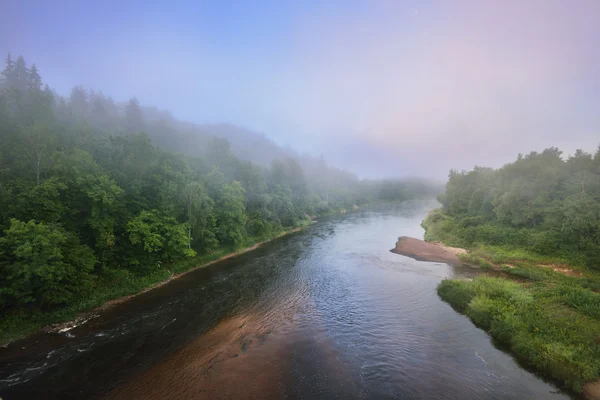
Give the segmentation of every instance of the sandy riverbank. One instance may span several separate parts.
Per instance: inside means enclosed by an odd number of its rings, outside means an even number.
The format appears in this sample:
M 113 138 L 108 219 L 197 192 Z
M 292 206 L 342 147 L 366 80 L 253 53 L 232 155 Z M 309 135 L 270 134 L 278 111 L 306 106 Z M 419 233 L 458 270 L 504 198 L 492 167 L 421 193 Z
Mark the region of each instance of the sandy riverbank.
M 452 265 L 461 265 L 462 263 L 458 256 L 467 252 L 465 249 L 451 247 L 443 245 L 439 243 L 431 243 L 410 237 L 404 236 L 399 238 L 391 252 L 409 257 L 420 261 L 424 261 L 446 263 Z

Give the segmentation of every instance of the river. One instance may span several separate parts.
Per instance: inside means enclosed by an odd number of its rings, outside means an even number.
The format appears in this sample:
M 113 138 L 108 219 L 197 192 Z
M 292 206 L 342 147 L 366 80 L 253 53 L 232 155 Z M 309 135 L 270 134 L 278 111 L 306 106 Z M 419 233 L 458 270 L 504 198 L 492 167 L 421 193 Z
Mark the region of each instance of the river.
M 273 241 L 257 250 L 194 272 L 104 312 L 84 325 L 62 334 L 38 334 L 0 350 L 0 395 L 4 400 L 48 398 L 65 399 L 109 398 L 114 399 L 547 399 L 569 398 L 518 365 L 509 355 L 494 347 L 488 335 L 437 297 L 436 286 L 443 278 L 474 275 L 477 270 L 417 261 L 389 252 L 399 236 L 423 237 L 420 223 L 433 202 L 408 202 L 393 206 L 379 206 L 323 220 L 305 230 Z

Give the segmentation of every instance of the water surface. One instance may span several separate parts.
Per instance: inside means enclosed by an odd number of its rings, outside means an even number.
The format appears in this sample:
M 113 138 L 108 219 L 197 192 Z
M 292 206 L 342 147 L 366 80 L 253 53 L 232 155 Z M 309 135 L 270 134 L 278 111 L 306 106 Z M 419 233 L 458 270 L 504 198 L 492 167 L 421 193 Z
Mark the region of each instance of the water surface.
M 61 335 L 38 335 L 0 350 L 0 394 L 4 400 L 41 398 L 180 399 L 184 398 L 219 399 L 555 399 L 568 397 L 517 365 L 511 357 L 494 347 L 488 336 L 438 298 L 435 288 L 444 277 L 473 276 L 475 270 L 413 260 L 390 252 L 398 236 L 422 237 L 421 221 L 433 204 L 413 202 L 355 212 L 317 223 L 306 230 L 275 241 L 257 250 L 191 273 L 182 278 L 114 308 L 78 328 Z

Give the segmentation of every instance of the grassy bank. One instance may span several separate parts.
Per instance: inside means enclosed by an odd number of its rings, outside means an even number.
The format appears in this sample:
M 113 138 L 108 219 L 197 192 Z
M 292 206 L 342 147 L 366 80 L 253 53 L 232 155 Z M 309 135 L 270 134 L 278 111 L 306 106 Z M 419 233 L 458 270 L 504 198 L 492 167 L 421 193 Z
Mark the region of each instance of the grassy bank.
M 514 246 L 494 246 L 474 240 L 463 259 L 466 263 L 478 265 L 491 272 L 472 281 L 454 280 L 445 280 L 438 286 L 438 294 L 456 310 L 467 315 L 477 326 L 487 331 L 495 340 L 509 351 L 522 363 L 534 369 L 544 376 L 554 380 L 565 388 L 580 392 L 585 383 L 597 380 L 600 376 L 600 275 L 577 262 L 577 255 L 562 257 L 549 257 Z M 426 240 L 439 241 L 451 246 L 464 246 L 466 240 L 450 228 L 456 225 L 452 219 L 438 211 L 433 211 L 423 223 L 426 233 Z
M 41 329 L 46 326 L 73 320 L 81 314 L 95 309 L 104 305 L 110 301 L 137 294 L 146 291 L 167 281 L 180 274 L 205 266 L 215 261 L 233 256 L 253 249 L 263 243 L 299 230 L 309 225 L 311 221 L 303 221 L 298 228 L 278 231 L 266 236 L 250 238 L 237 248 L 231 247 L 223 247 L 213 250 L 209 253 L 185 259 L 157 270 L 149 274 L 141 276 L 124 269 L 105 270 L 99 275 L 94 288 L 88 296 L 78 299 L 71 305 L 47 312 L 36 310 L 19 310 L 7 315 L 3 315 L 0 321 L 0 346 L 24 337 Z

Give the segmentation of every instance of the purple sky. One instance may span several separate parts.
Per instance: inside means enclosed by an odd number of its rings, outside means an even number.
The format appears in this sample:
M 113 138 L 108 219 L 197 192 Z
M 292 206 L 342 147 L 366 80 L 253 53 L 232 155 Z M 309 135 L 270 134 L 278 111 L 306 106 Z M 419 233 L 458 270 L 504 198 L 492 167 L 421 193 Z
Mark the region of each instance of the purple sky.
M 279 143 L 315 154 L 323 153 L 328 160 L 365 176 L 417 175 L 444 178 L 450 168 L 467 169 L 476 164 L 498 166 L 515 158 L 517 153 L 557 146 L 571 154 L 577 147 L 592 152 L 600 142 L 600 2 L 595 0 L 455 1 L 212 2 L 184 1 L 155 5 L 150 2 L 80 2 L 54 1 L 36 2 L 7 0 L 0 3 L 0 53 L 24 54 L 28 62 L 36 61 L 44 79 L 62 94 L 78 83 L 109 94 L 122 101 L 136 94 L 142 103 L 168 109 L 178 117 L 198 122 L 231 122 L 262 132 Z

